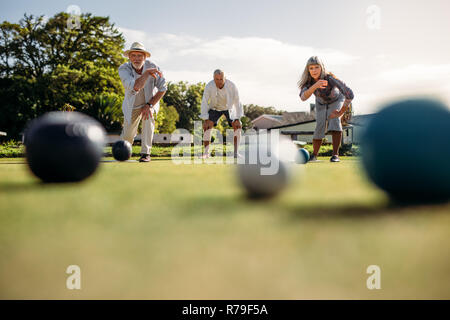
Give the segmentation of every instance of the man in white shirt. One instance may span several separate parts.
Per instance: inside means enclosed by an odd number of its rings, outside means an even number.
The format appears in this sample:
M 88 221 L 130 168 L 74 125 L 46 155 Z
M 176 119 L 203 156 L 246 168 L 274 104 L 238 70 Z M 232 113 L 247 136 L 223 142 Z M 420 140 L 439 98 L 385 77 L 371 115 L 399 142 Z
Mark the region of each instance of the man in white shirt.
M 153 63 L 146 59 L 152 55 L 141 44 L 136 42 L 131 45 L 130 50 L 125 51 L 124 55 L 129 58 L 129 62 L 125 63 L 119 67 L 119 75 L 125 90 L 125 95 L 122 107 L 124 115 L 124 125 L 121 138 L 133 144 L 138 129 L 139 123 L 142 119 L 141 148 L 141 155 L 140 162 L 149 162 L 155 125 L 155 121 L 159 108 L 159 102 L 167 90 L 166 82 L 159 68 Z
M 227 120 L 229 125 L 233 127 L 234 133 L 234 157 L 237 158 L 242 126 L 240 120 L 243 115 L 243 109 L 239 99 L 239 93 L 234 83 L 227 79 L 226 79 L 223 71 L 219 69 L 215 70 L 213 75 L 214 79 L 207 84 L 205 88 L 202 101 L 200 118 L 205 121 L 203 122 L 204 138 L 204 144 L 205 148 L 203 158 L 209 158 L 209 148 L 211 137 L 211 129 L 216 126 L 219 119 L 224 115 Z

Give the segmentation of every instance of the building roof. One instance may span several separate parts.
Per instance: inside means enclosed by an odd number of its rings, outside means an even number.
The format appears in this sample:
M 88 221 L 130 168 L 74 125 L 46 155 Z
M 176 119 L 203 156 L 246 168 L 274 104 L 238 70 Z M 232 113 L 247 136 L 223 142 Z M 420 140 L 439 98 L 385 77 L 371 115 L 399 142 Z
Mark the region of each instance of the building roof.
M 283 114 L 283 118 L 282 125 L 286 125 L 308 121 L 310 121 L 315 119 L 315 115 L 308 112 L 286 112 Z
M 275 127 L 269 128 L 272 129 L 280 129 L 289 127 L 298 125 L 302 124 L 311 123 L 317 121 L 314 119 L 312 120 L 302 121 L 294 123 L 291 123 Z
M 263 118 L 264 118 L 275 121 L 282 123 L 283 117 L 282 115 L 274 115 L 268 114 L 264 114 L 252 120 L 251 122 L 254 123 L 258 121 Z
M 275 126 L 278 128 L 280 126 L 285 126 L 289 125 L 302 123 L 306 121 L 311 121 L 315 119 L 315 115 L 307 112 L 286 112 L 281 115 L 278 115 L 264 114 L 255 119 L 251 121 L 254 124 L 260 120 L 261 119 L 265 118 L 279 123 L 280 124 Z

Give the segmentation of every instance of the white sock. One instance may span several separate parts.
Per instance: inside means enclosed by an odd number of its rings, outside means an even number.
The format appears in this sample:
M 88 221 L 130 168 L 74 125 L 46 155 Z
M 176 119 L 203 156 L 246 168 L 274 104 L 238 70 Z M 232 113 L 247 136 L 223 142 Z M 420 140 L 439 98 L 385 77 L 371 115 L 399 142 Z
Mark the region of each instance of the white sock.
M 234 136 L 236 139 L 236 146 L 234 150 L 234 154 L 237 154 L 238 152 L 239 147 L 240 143 L 241 135 L 241 129 L 237 129 L 239 130 L 234 131 Z M 233 138 L 233 142 L 234 144 L 234 140 Z
M 204 141 L 210 142 L 211 140 L 212 131 L 213 130 L 209 129 L 204 132 L 203 142 Z M 209 153 L 209 148 L 211 143 L 209 143 L 206 147 L 205 145 L 205 149 L 204 153 L 207 154 Z

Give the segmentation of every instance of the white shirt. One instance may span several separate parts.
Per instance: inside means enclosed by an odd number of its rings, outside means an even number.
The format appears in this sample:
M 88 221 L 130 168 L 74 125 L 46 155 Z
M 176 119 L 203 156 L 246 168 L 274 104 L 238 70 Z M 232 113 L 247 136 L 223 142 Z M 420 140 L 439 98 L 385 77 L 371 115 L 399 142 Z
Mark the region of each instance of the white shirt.
M 212 99 L 212 109 L 218 110 L 219 111 L 223 111 L 228 110 L 227 107 L 227 93 L 225 88 L 220 89 L 216 87 L 216 94 L 215 99 Z
M 124 100 L 122 106 L 122 110 L 124 114 L 124 117 L 127 122 L 131 123 L 132 112 L 137 94 L 139 93 L 134 90 L 134 85 L 136 80 L 141 76 L 135 71 L 130 62 L 128 62 L 121 65 L 118 70 L 121 80 L 125 90 L 125 95 Z M 143 90 L 145 97 L 145 101 L 148 102 L 153 96 L 156 89 L 161 92 L 162 91 L 167 91 L 166 81 L 165 81 L 164 77 L 157 76 L 157 78 L 149 77 L 145 83 Z M 148 60 L 146 60 L 143 69 L 143 73 L 146 69 L 155 68 L 161 70 L 156 65 Z M 156 115 L 159 110 L 159 103 L 153 107 Z
M 222 109 L 215 109 L 220 111 L 229 110 L 230 112 L 230 116 L 231 120 L 239 120 L 243 115 L 243 108 L 241 103 L 240 103 L 238 90 L 234 83 L 227 79 L 226 78 L 224 86 L 222 89 L 218 89 L 214 81 L 213 80 L 208 83 L 205 88 L 202 100 L 200 118 L 203 120 L 207 120 L 209 117 L 208 111 L 217 107 Z M 226 97 L 226 102 L 223 98 L 223 96 L 218 92 L 221 91 Z M 225 105 L 222 104 L 225 102 Z

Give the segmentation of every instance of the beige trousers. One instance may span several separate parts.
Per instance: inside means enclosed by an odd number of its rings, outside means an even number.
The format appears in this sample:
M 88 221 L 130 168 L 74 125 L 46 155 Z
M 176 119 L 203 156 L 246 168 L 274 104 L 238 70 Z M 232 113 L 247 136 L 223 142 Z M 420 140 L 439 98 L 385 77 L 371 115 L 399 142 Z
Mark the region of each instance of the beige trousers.
M 153 117 L 142 121 L 141 146 L 141 154 L 150 154 L 152 145 L 153 136 L 155 128 L 155 122 L 154 117 L 156 116 L 153 112 Z M 132 112 L 131 124 L 124 120 L 123 130 L 121 135 L 121 139 L 125 140 L 133 144 L 135 138 L 137 134 L 138 127 L 142 117 L 141 112 L 141 108 L 135 108 Z

